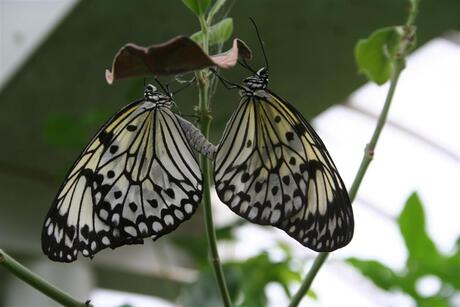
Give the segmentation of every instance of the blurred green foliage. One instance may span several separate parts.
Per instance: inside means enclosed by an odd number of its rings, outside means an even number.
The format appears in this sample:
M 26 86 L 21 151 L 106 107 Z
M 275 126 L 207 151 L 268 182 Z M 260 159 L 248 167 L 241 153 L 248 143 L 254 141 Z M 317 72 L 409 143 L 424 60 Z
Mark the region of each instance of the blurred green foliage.
M 290 249 L 283 245 L 279 245 L 279 249 L 284 255 L 282 260 L 272 260 L 267 253 L 263 252 L 246 260 L 225 262 L 223 266 L 230 294 L 234 302 L 238 302 L 237 306 L 254 307 L 262 307 L 267 305 L 267 297 L 265 291 L 265 287 L 270 283 L 277 283 L 283 288 L 287 296 L 290 297 L 289 286 L 300 281 L 302 277 L 293 264 L 293 259 L 290 253 Z M 215 277 L 209 266 L 206 237 L 200 236 L 183 235 L 181 236 L 175 235 L 172 240 L 177 246 L 185 251 L 188 255 L 192 256 L 200 272 L 198 280 L 192 284 L 184 286 L 179 299 L 184 306 L 221 306 L 221 297 L 215 282 Z M 235 240 L 233 233 L 237 228 L 245 224 L 245 221 L 241 219 L 236 223 L 216 229 L 216 233 L 220 241 L 224 241 L 231 242 Z M 308 294 L 310 298 L 316 299 L 315 293 L 311 291 Z
M 179 248 L 185 251 L 188 255 L 192 257 L 196 264 L 200 267 L 205 267 L 209 265 L 208 258 L 208 250 L 207 237 L 200 235 L 191 235 L 187 233 L 183 232 L 184 233 L 178 233 L 171 237 L 172 242 Z M 244 224 L 246 222 L 241 219 L 240 218 L 239 222 L 234 223 L 224 227 L 216 228 L 216 235 L 219 241 L 232 241 L 236 238 L 233 234 L 234 229 Z
M 425 216 L 422 203 L 418 196 L 415 192 L 407 201 L 403 210 L 398 219 L 399 228 L 407 249 L 408 255 L 405 268 L 401 270 L 391 268 L 376 260 L 366 260 L 355 258 L 349 258 L 347 261 L 380 288 L 386 291 L 401 291 L 407 294 L 413 298 L 419 306 L 441 307 L 448 306 L 453 306 L 452 299 L 454 295 L 460 291 L 460 250 L 457 244 L 452 254 L 442 254 L 427 233 L 425 225 Z M 441 286 L 437 293 L 428 296 L 420 292 L 417 288 L 417 284 L 423 278 L 428 276 L 436 276 L 441 282 Z
M 262 307 L 266 306 L 268 302 L 265 288 L 270 283 L 277 283 L 284 289 L 287 296 L 290 297 L 289 287 L 292 283 L 301 281 L 301 275 L 291 267 L 292 258 L 288 255 L 281 261 L 273 261 L 266 252 L 261 252 L 263 253 L 242 261 L 225 262 L 223 266 L 230 294 L 236 306 L 253 307 Z M 203 306 L 221 306 L 221 297 L 217 288 L 213 272 L 207 266 L 200 269 L 200 275 L 197 281 L 189 286 L 185 286 L 179 298 L 180 302 L 186 307 Z M 316 297 L 315 294 L 310 294 L 310 297 Z
M 110 118 L 111 112 L 108 110 L 93 109 L 86 112 L 85 114 L 77 116 L 72 114 L 64 113 L 51 113 L 44 119 L 44 123 L 42 125 L 42 136 L 45 142 L 57 148 L 83 149 L 87 143 L 89 143 L 88 135 L 94 134 L 93 127 L 98 124 Z
M 289 285 L 294 282 L 300 282 L 301 276 L 299 272 L 291 268 L 290 263 L 292 259 L 290 255 L 286 255 L 284 259 L 280 261 L 273 261 L 266 252 L 248 259 L 243 262 L 232 262 L 225 265 L 229 266 L 238 273 L 239 281 L 239 289 L 242 301 L 241 306 L 254 307 L 262 307 L 268 304 L 265 288 L 271 282 L 277 283 L 282 286 L 287 296 L 290 297 Z

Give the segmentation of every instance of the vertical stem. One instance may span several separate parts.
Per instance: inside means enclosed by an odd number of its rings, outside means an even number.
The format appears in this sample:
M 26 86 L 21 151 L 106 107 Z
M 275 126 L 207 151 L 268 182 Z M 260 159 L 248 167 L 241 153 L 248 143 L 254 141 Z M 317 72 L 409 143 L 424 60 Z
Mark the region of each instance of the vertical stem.
M 59 289 L 25 267 L 18 262 L 2 250 L 0 248 L 0 264 L 17 277 L 36 289 L 49 297 L 59 303 L 65 306 L 80 307 L 85 307 L 92 306 L 88 303 L 83 303 L 78 301 L 62 290 Z
M 205 219 L 205 223 L 209 249 L 209 253 L 210 261 L 213 267 L 225 307 L 231 307 L 231 302 L 220 260 L 217 247 L 217 242 L 213 219 L 211 204 L 210 187 L 211 183 L 210 168 L 210 163 L 206 156 L 201 154 L 200 159 L 203 175 L 203 208 Z M 200 121 L 200 128 L 204 136 L 208 139 L 211 121 L 211 117 L 209 114 L 208 94 L 209 88 L 207 78 L 202 78 L 205 76 L 205 72 L 199 72 L 200 77 L 199 84 L 199 99 Z
M 230 307 L 232 306 L 223 271 L 221 264 L 217 246 L 217 240 L 213 220 L 211 200 L 210 190 L 211 184 L 210 165 L 209 161 L 205 155 L 200 154 L 200 162 L 203 174 L 203 208 L 207 238 L 209 249 L 209 253 L 210 261 L 212 265 L 223 301 L 225 307 Z M 199 89 L 199 108 L 200 129 L 206 139 L 208 140 L 211 121 L 209 98 L 209 82 L 207 70 L 203 70 L 196 73 L 197 81 Z M 205 52 L 209 54 L 209 40 L 208 25 L 203 15 L 200 19 L 200 23 L 204 38 L 202 47 Z

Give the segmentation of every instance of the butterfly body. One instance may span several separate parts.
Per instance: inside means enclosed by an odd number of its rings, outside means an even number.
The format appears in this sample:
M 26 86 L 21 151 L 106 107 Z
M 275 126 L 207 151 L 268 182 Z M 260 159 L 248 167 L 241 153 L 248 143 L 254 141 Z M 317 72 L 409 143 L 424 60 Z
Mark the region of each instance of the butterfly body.
M 202 177 L 200 169 L 175 114 L 169 109 L 173 104 L 171 97 L 158 92 L 154 86 L 147 85 L 144 92 L 144 98 L 127 106 L 109 120 L 90 142 L 72 168 L 53 203 L 45 221 L 42 236 L 42 248 L 51 260 L 67 262 L 75 260 L 79 251 L 85 256 L 91 257 L 100 250 L 109 247 L 113 248 L 126 244 L 142 243 L 142 238 L 151 237 L 155 239 L 173 230 L 181 223 L 192 215 L 201 199 L 202 189 Z
M 217 149 L 214 166 L 216 190 L 220 199 L 236 213 L 253 222 L 264 225 L 273 225 L 284 230 L 304 245 L 318 251 L 329 251 L 346 245 L 351 239 L 353 232 L 353 216 L 347 192 L 338 172 L 323 143 L 313 129 L 294 107 L 268 89 L 268 69 L 262 68 L 252 76 L 244 79 L 243 85 L 239 86 L 241 98 L 240 103 L 229 122 Z

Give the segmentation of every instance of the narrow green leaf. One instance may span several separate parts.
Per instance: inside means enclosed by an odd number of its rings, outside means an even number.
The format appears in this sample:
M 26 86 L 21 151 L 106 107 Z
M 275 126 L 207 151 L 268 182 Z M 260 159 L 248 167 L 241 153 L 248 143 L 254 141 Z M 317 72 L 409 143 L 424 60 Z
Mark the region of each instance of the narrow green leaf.
M 346 261 L 360 271 L 363 275 L 370 279 L 374 284 L 381 288 L 385 290 L 390 290 L 393 288 L 398 286 L 399 282 L 399 276 L 390 268 L 379 262 L 375 260 L 363 260 L 355 258 L 350 258 Z
M 211 2 L 211 0 L 182 0 L 183 3 L 193 12 L 199 17 L 204 15 L 207 9 Z
M 226 18 L 215 24 L 209 28 L 209 44 L 210 46 L 223 43 L 228 40 L 231 36 L 233 32 L 233 18 Z M 203 37 L 203 33 L 200 31 L 193 34 L 190 38 L 199 44 L 202 43 Z
M 398 219 L 399 227 L 409 253 L 409 264 L 416 265 L 424 265 L 433 266 L 433 264 L 437 263 L 440 257 L 441 257 L 434 243 L 428 235 L 425 228 L 425 217 L 422 204 L 417 194 L 413 193 L 406 202 L 405 206 Z
M 227 0 L 217 0 L 214 4 L 209 11 L 208 18 L 208 22 L 212 22 L 212 20 L 215 15 L 220 10 Z
M 367 76 L 368 79 L 380 85 L 389 80 L 393 72 L 394 66 L 394 58 L 399 46 L 403 32 L 403 28 L 399 26 L 393 26 L 380 29 L 374 32 L 366 39 L 359 40 L 355 48 L 355 58 L 359 71 Z

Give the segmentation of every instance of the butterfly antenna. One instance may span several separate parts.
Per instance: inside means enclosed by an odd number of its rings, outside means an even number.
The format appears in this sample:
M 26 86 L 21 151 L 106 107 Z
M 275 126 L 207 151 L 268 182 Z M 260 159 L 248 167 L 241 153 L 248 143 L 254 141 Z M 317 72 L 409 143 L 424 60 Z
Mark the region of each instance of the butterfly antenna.
M 256 72 L 247 62 L 244 58 L 243 60 L 238 60 L 238 63 L 243 67 L 255 74 Z
M 157 77 L 154 77 L 154 79 L 159 86 L 162 90 L 163 92 L 169 96 L 169 92 L 168 91 L 159 80 Z
M 264 44 L 262 40 L 257 26 L 253 18 L 251 16 L 250 19 L 255 29 L 259 42 L 260 45 L 263 53 L 266 66 L 267 69 L 269 69 L 268 59 L 265 51 Z
M 146 86 L 146 79 L 144 76 L 143 81 L 144 89 Z
M 238 84 L 234 83 L 231 82 L 226 80 L 222 77 L 219 74 L 214 68 L 210 68 L 210 70 L 219 80 L 227 89 L 234 89 L 236 88 L 244 90 L 246 89 L 242 86 Z
M 169 82 L 167 85 L 166 83 L 166 87 L 165 85 L 167 91 L 167 95 L 172 99 L 173 93 L 170 88 Z

